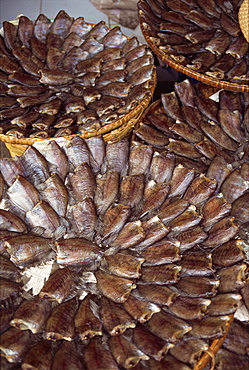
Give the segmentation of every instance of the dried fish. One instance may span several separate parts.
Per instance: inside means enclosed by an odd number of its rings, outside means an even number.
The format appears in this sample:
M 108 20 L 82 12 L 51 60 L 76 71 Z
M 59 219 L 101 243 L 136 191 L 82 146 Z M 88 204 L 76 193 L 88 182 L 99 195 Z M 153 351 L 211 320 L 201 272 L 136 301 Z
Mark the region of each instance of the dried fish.
M 63 339 L 68 341 L 72 341 L 74 339 L 75 333 L 74 317 L 76 313 L 77 307 L 77 302 L 75 298 L 66 301 L 57 306 L 52 310 L 50 315 L 46 323 L 45 332 L 45 338 L 51 340 L 59 340 Z
M 39 227 L 44 230 L 44 231 L 43 235 L 49 237 L 53 237 L 57 234 L 54 234 L 61 224 L 61 221 L 59 216 L 50 205 L 46 202 L 42 200 L 40 200 L 33 208 L 26 213 L 26 217 L 28 225 L 32 228 Z
M 245 263 L 239 263 L 241 264 L 236 264 L 231 266 L 225 267 L 219 270 L 219 274 L 220 282 L 219 288 L 218 288 L 220 293 L 225 293 L 238 292 L 244 286 L 246 278 L 245 275 L 246 267 L 247 267 Z
M 51 341 L 45 340 L 41 340 L 36 344 L 29 349 L 25 356 L 22 365 L 23 370 L 27 370 L 33 367 L 34 368 L 50 367 L 52 363 L 53 356 L 52 345 Z
M 10 260 L 1 255 L 0 256 L 0 277 L 16 282 L 20 282 L 21 280 L 21 274 L 19 268 Z
M 170 314 L 163 311 L 154 314 L 152 318 L 148 321 L 147 327 L 151 332 L 164 340 L 168 342 L 175 343 L 185 335 L 186 333 L 191 332 L 192 327 L 185 321 Z
M 110 244 L 112 248 L 125 249 L 129 248 L 139 243 L 143 240 L 145 239 L 145 235 L 144 230 L 142 226 L 142 222 L 139 220 L 137 221 L 129 222 L 125 224 L 121 230 L 114 239 L 115 240 L 112 240 Z
M 139 361 L 143 360 L 147 360 L 150 358 L 146 355 L 140 350 L 131 342 L 122 335 L 119 336 L 113 336 L 108 339 L 108 343 L 111 351 L 114 357 L 118 364 L 126 369 L 128 369 L 138 364 Z
M 36 296 L 29 300 L 24 300 L 15 312 L 10 324 L 16 328 L 20 330 L 29 330 L 35 334 L 40 332 L 44 329 L 44 325 L 50 313 L 51 309 L 51 302 L 43 299 L 38 296 Z
M 106 345 L 102 340 L 101 338 L 93 338 L 87 345 L 85 348 L 84 353 L 84 361 L 86 364 L 87 368 L 94 370 L 102 369 L 105 370 L 118 370 L 118 365 L 111 354 L 108 347 Z M 98 353 L 98 356 L 96 356 L 96 353 Z
M 153 266 L 143 266 L 141 269 L 142 274 L 141 275 L 141 281 L 142 281 L 146 283 L 167 284 L 173 284 L 177 282 L 180 278 L 180 274 L 182 267 L 172 263 L 173 264 L 165 264 Z
M 90 295 L 87 295 L 80 304 L 76 314 L 75 317 L 75 325 L 76 331 L 78 334 L 81 340 L 91 339 L 92 338 L 96 336 L 102 335 L 102 324 L 99 318 L 94 313 L 93 306 L 93 302 L 91 299 Z
M 199 321 L 193 324 L 193 329 L 189 332 L 189 336 L 197 338 L 207 339 L 211 339 L 218 338 L 222 337 L 227 330 L 227 326 L 230 319 L 230 316 L 217 316 L 219 317 L 212 316 L 208 316 L 203 318 Z
M 102 175 L 98 175 L 96 179 L 96 191 L 94 196 L 94 200 L 96 205 L 96 208 L 99 214 L 103 214 L 107 209 L 116 199 L 118 194 L 119 178 L 119 173 L 116 171 L 107 171 L 106 173 Z
M 58 370 L 63 368 L 64 367 L 71 367 L 75 369 L 76 370 L 81 370 L 82 366 L 80 356 L 75 342 L 62 341 L 62 342 L 59 348 L 56 352 L 53 357 L 52 370 Z
M 11 363 L 20 363 L 25 354 L 28 350 L 32 342 L 32 336 L 29 330 L 23 331 L 21 331 L 15 328 L 9 328 L 8 330 L 4 332 L 1 336 L 1 341 L 0 348 L 4 357 Z
M 95 243 L 93 243 L 86 239 L 82 238 L 68 238 L 66 239 L 62 239 L 55 241 L 56 251 L 57 249 L 57 263 L 62 266 L 64 265 L 68 266 L 91 262 L 92 261 L 97 261 L 101 256 L 103 252 L 101 250 Z
M 200 320 L 208 311 L 209 313 L 209 309 L 211 302 L 211 300 L 206 298 L 194 297 L 178 296 L 172 304 L 169 309 L 173 314 L 185 320 Z
M 180 342 L 175 344 L 174 347 L 170 348 L 170 354 L 179 360 L 189 364 L 191 365 L 195 365 L 200 359 L 204 351 L 208 350 L 208 345 L 204 340 L 195 338 L 197 339 L 186 339 Z
M 141 256 L 145 259 L 143 266 L 150 265 L 160 265 L 166 263 L 170 263 L 175 262 L 180 260 L 180 244 L 178 240 L 172 241 L 162 239 L 161 241 L 154 244 L 153 245 L 146 248 L 141 252 Z
M 180 243 L 180 251 L 183 252 L 199 244 L 205 240 L 207 238 L 208 234 L 204 232 L 202 227 L 200 226 L 196 226 L 198 227 L 191 228 L 188 230 L 182 232 L 177 235 L 177 239 Z
M 164 148 L 169 142 L 168 138 L 166 136 L 162 135 L 161 131 L 153 127 L 142 122 L 141 122 L 138 128 L 134 130 L 134 132 L 137 136 L 148 144 L 159 148 Z
M 224 342 L 223 347 L 224 348 L 234 353 L 243 355 L 244 357 L 247 353 L 248 333 L 246 323 L 244 323 L 240 321 L 235 319 L 232 324 L 230 328 L 229 332 Z
M 205 50 L 209 51 L 217 56 L 221 56 L 226 50 L 230 44 L 230 37 L 226 32 L 220 31 L 221 32 L 217 32 L 211 40 L 206 44 L 205 49 Z
M 186 251 L 183 253 L 181 261 L 178 263 L 181 268 L 181 277 L 190 275 L 203 276 L 211 275 L 214 271 L 212 263 L 212 255 L 199 249 L 196 250 L 192 250 Z M 203 245 L 205 242 L 204 240 Z
M 124 307 L 127 312 L 136 320 L 137 320 L 141 323 L 143 323 L 147 321 L 151 318 L 153 314 L 160 311 L 161 309 L 155 304 L 151 302 L 145 301 L 137 292 L 137 290 L 134 290 L 135 294 L 131 293 L 128 298 L 124 303 Z
M 45 283 L 42 289 L 39 294 L 40 297 L 45 299 L 54 300 L 60 303 L 65 299 L 67 298 L 70 292 L 71 292 L 75 282 L 75 277 L 73 273 L 66 267 L 65 268 L 59 269 L 54 272 Z
M 74 196 L 76 200 L 80 202 L 81 201 L 85 199 L 83 198 L 89 197 L 93 198 L 94 197 L 95 187 L 95 179 L 90 166 L 85 162 L 83 162 L 83 163 L 77 166 L 74 171 L 70 178 L 70 182 L 72 187 Z
M 33 28 L 34 35 L 36 38 L 42 42 L 45 42 L 46 40 L 47 35 L 50 29 L 51 24 L 51 20 L 48 18 L 43 14 L 39 14 L 34 23 L 34 30 Z
M 14 281 L 13 281 L 0 277 L 0 287 L 1 291 L 0 300 L 0 307 L 7 307 L 14 303 L 19 298 L 21 294 L 22 288 L 21 284 Z M 1 340 L 2 342 L 2 337 Z
M 95 274 L 97 281 L 97 285 L 100 290 L 104 296 L 108 298 L 117 303 L 122 303 L 126 301 L 130 293 L 136 286 L 131 280 L 122 277 L 118 277 L 114 275 L 98 270 Z
M 242 298 L 240 294 L 230 293 L 226 293 L 224 294 L 218 294 L 214 297 L 212 298 L 211 303 L 208 308 L 208 314 L 212 316 L 217 315 L 227 315 L 234 314 L 237 309 L 238 309 L 240 299 Z
M 18 207 L 21 211 L 26 212 L 30 210 L 36 205 L 39 200 L 39 194 L 35 187 L 25 178 L 19 175 L 17 175 L 16 179 L 14 182 L 9 188 L 7 193 L 10 200 L 14 205 Z
M 181 278 L 176 285 L 176 288 L 188 295 L 190 296 L 197 297 L 210 297 L 215 296 L 216 292 L 217 292 L 217 288 L 219 285 L 219 280 L 204 276 L 182 276 Z
M 216 360 L 217 367 L 218 365 L 221 370 L 231 370 L 236 366 L 238 370 L 242 370 L 248 367 L 249 363 L 248 359 L 246 356 L 240 355 L 230 351 L 223 348 L 222 348 L 218 351 L 217 355 Z
M 93 240 L 92 239 L 95 232 L 97 220 L 97 214 L 94 202 L 93 202 L 92 198 L 88 197 L 81 202 L 73 206 L 72 207 L 72 212 L 75 224 L 78 231 L 78 234 L 87 239 Z
M 182 232 L 192 227 L 194 227 L 201 223 L 202 217 L 197 211 L 196 213 L 196 208 L 194 205 L 190 205 L 185 211 L 178 216 L 173 219 L 169 224 L 170 229 L 175 233 L 178 234 L 176 233 Z
M 220 194 L 215 195 L 209 199 L 208 199 L 204 205 L 202 210 L 203 216 L 202 226 L 204 227 L 204 230 L 209 230 L 215 223 L 219 221 L 231 211 L 231 204 L 227 202 L 222 193 L 218 193 Z

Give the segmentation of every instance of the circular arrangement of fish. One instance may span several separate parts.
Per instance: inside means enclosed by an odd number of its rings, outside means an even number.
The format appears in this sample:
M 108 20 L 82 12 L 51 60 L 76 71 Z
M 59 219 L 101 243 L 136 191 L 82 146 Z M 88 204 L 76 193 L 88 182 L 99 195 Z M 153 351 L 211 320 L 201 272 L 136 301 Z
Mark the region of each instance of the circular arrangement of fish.
M 0 36 L 0 90 L 1 97 L 0 104 L 0 133 L 17 138 L 42 138 L 63 136 L 79 133 L 96 132 L 104 126 L 122 118 L 140 104 L 142 100 L 152 95 L 153 77 L 155 68 L 152 54 L 147 45 L 139 44 L 137 37 L 127 38 L 118 26 L 109 29 L 103 20 L 95 25 L 85 22 L 84 17 L 72 18 L 62 9 L 53 20 L 49 20 L 44 14 L 40 14 L 34 22 L 25 16 L 20 16 L 18 24 L 3 21 L 3 36 Z
M 127 138 L 111 143 L 105 143 L 101 137 L 85 139 L 76 136 L 65 144 L 52 140 L 42 147 L 29 146 L 20 157 L 0 158 L 0 185 L 1 309 L 1 331 L 0 348 L 5 368 L 39 368 L 54 369 L 69 368 L 95 370 L 106 369 L 192 369 L 214 339 L 222 338 L 227 331 L 232 317 L 242 298 L 246 297 L 245 289 L 248 270 L 245 253 L 248 248 L 249 193 L 248 128 L 243 120 L 248 112 L 248 94 L 220 91 L 219 102 L 208 100 L 187 80 L 175 85 L 175 91 L 162 95 L 159 108 L 150 110 L 135 131 L 131 141 Z M 41 270 L 51 262 L 51 273 L 36 292 L 28 289 L 27 272 L 38 266 Z M 222 124 L 223 114 L 230 117 L 229 122 L 238 138 L 231 137 Z M 182 116 L 176 116 L 181 112 L 189 124 L 187 128 Z M 212 119 L 205 109 L 212 110 Z
M 238 20 L 238 13 L 242 0 L 235 1 L 211 0 L 177 0 L 179 1 L 169 0 L 164 1 L 158 0 L 140 0 L 138 4 L 140 23 L 147 40 L 150 46 L 154 45 L 153 51 L 165 54 L 165 60 L 186 68 L 185 73 L 197 73 L 199 78 L 206 76 L 210 81 L 227 82 L 234 84 L 233 88 L 238 84 L 243 84 L 246 90 L 249 80 L 249 72 L 248 68 L 249 62 L 248 43 L 241 30 Z

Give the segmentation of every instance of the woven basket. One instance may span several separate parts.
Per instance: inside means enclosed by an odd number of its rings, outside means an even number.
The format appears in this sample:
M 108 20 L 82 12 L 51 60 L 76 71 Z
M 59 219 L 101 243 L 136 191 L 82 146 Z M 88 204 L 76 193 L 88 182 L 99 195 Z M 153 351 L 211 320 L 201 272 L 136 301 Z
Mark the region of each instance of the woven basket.
M 196 72 L 189 68 L 179 63 L 174 60 L 157 46 L 151 39 L 145 28 L 143 19 L 140 12 L 138 12 L 140 21 L 140 27 L 143 35 L 146 41 L 153 51 L 164 63 L 187 76 L 191 77 L 198 81 L 204 82 L 204 83 L 221 89 L 225 89 L 233 91 L 249 92 L 249 85 L 243 84 L 239 84 L 222 80 L 218 80 L 212 77 Z M 244 37 L 248 40 L 249 36 L 248 24 L 249 26 L 249 0 L 244 0 L 239 12 L 240 22 L 240 26 L 242 30 L 243 34 L 246 33 L 248 38 Z
M 239 23 L 241 30 L 246 40 L 249 42 L 249 0 L 244 0 L 240 7 L 238 15 Z

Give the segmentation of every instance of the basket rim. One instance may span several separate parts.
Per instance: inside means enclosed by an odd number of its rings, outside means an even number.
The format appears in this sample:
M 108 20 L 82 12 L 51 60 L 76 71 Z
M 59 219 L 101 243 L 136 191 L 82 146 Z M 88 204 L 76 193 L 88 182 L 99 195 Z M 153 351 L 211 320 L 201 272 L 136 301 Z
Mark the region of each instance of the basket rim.
M 210 77 L 204 75 L 198 72 L 193 71 L 189 68 L 182 65 L 172 60 L 166 53 L 161 50 L 152 42 L 150 37 L 146 31 L 144 26 L 143 21 L 139 15 L 140 27 L 144 37 L 145 37 L 146 41 L 154 53 L 165 63 L 171 67 L 184 74 L 197 80 L 205 83 L 212 86 L 217 87 L 224 89 L 241 92 L 249 92 L 249 85 L 243 84 L 238 84 L 230 82 L 223 80 L 218 81 L 217 79 Z

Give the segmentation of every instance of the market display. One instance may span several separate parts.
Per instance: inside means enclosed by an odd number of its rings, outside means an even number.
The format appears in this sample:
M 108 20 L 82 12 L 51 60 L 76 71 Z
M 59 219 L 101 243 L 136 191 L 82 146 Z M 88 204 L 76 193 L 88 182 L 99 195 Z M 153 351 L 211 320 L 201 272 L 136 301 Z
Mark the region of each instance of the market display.
M 172 67 L 198 80 L 214 86 L 217 86 L 236 91 L 248 91 L 249 75 L 248 67 L 249 63 L 248 43 L 241 29 L 238 17 L 238 12 L 243 1 L 222 1 L 182 0 L 176 1 L 168 0 L 164 1 L 158 0 L 140 0 L 138 3 L 140 25 L 147 42 L 155 53 L 166 63 Z
M 214 340 L 222 339 L 228 330 L 233 316 L 242 298 L 241 290 L 245 285 L 247 267 L 245 250 L 248 227 L 248 194 L 249 185 L 248 148 L 245 144 L 248 137 L 248 127 L 243 124 L 242 118 L 247 110 L 247 95 L 220 91 L 219 103 L 212 101 L 217 109 L 212 111 L 213 116 L 221 111 L 233 112 L 235 108 L 225 106 L 228 95 L 241 113 L 241 125 L 237 129 L 245 138 L 239 142 L 230 137 L 233 145 L 225 149 L 222 139 L 218 142 L 205 133 L 210 116 L 203 114 L 198 127 L 188 126 L 191 133 L 181 134 L 176 130 L 179 118 L 170 116 L 170 104 L 201 114 L 194 102 L 189 106 L 190 91 L 194 91 L 196 103 L 204 99 L 196 87 L 186 80 L 176 85 L 175 91 L 161 97 L 163 106 L 144 115 L 151 123 L 142 121 L 135 130 L 132 142 L 127 138 L 111 143 L 105 143 L 102 137 L 86 139 L 75 137 L 62 145 L 52 140 L 38 150 L 30 145 L 20 157 L 0 159 L 1 181 L 1 199 L 0 209 L 2 269 L 1 288 L 1 310 L 5 315 L 0 348 L 5 359 L 11 364 L 22 364 L 22 369 L 37 368 L 44 362 L 53 369 L 59 369 L 64 357 L 78 369 L 136 369 L 192 369 Z M 41 266 L 53 260 L 53 270 L 36 294 L 30 290 L 24 294 L 26 281 L 21 281 L 26 271 L 35 266 Z M 198 136 L 198 143 L 206 142 L 210 150 L 204 153 L 203 145 L 192 144 Z M 188 155 L 175 148 L 188 144 Z M 144 134 L 146 125 L 152 141 L 148 142 Z M 223 130 L 216 118 L 215 124 Z M 246 356 L 244 360 L 247 365 L 249 360 Z
M 34 22 L 22 14 L 17 23 L 3 21 L 3 33 L 0 37 L 0 86 L 1 90 L 0 111 L 0 133 L 12 138 L 45 138 L 71 135 L 76 134 L 89 135 L 102 134 L 111 130 L 112 124 L 116 127 L 120 126 L 125 120 L 127 115 L 134 111 L 145 100 L 147 106 L 153 93 L 155 85 L 155 69 L 152 53 L 147 45 L 140 44 L 136 37 L 128 39 L 122 32 L 119 26 L 109 29 L 104 21 L 94 24 L 87 23 L 82 16 L 75 19 L 62 10 L 56 16 L 54 20 L 48 19 L 44 14 L 40 14 Z

